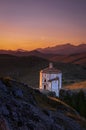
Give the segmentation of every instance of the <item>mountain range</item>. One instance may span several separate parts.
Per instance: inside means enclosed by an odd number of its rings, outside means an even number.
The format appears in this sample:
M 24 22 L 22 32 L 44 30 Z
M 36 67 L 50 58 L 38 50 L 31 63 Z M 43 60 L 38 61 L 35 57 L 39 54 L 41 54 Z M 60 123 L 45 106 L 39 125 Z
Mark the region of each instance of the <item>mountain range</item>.
M 38 55 L 48 54 L 48 55 L 52 54 L 55 55 L 53 54 L 57 55 L 55 54 L 64 55 L 68 55 L 81 53 L 86 52 L 86 44 L 81 44 L 77 46 L 73 45 L 69 43 L 66 43 L 68 44 L 53 46 L 54 47 L 40 48 L 30 51 L 22 50 L 23 49 L 13 50 L 0 50 L 0 54 L 10 54 L 18 56 L 24 56 L 35 55 L 38 56 L 36 55 L 40 56 Z
M 43 48 L 45 49 L 40 48 L 30 51 L 20 50 L 22 49 L 14 50 L 0 50 L 0 54 L 8 54 L 16 56 L 34 56 L 46 59 L 50 61 L 56 62 L 67 63 L 78 64 L 82 66 L 86 67 L 86 44 L 81 44 L 77 46 L 73 45 L 68 43 L 68 44 L 53 46 L 55 47 L 51 47 Z
M 38 49 L 39 51 L 45 53 L 50 54 L 48 53 L 53 54 L 67 55 L 76 54 L 86 52 L 86 44 L 81 44 L 77 46 L 73 45 L 69 43 L 66 43 L 68 44 L 53 46 L 55 47 L 49 47 L 42 49 Z

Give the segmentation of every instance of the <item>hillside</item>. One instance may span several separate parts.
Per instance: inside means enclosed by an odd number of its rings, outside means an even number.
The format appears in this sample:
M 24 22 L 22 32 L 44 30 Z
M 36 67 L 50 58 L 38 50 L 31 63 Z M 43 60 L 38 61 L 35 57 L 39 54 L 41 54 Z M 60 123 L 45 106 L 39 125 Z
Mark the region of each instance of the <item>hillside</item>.
M 62 100 L 68 104 L 75 109 L 83 116 L 86 118 L 86 81 L 83 82 L 75 83 L 71 85 L 66 86 L 60 90 L 60 99 Z
M 82 81 L 84 82 L 75 83 L 71 85 L 65 87 L 65 89 L 70 90 L 74 90 L 75 91 L 76 90 L 77 91 L 81 89 L 81 90 L 86 91 L 86 81 Z
M 9 76 L 21 82 L 24 82 L 34 87 L 34 86 L 37 87 L 39 86 L 39 74 L 40 70 L 46 68 L 49 64 L 50 61 L 43 58 L 38 57 L 34 56 L 20 57 L 9 55 L 0 55 L 0 76 Z M 67 84 L 72 82 L 83 81 L 81 80 L 86 80 L 86 69 L 79 66 L 68 63 L 54 63 L 55 68 L 60 69 L 62 71 L 63 75 L 63 84 Z
M 50 61 L 39 57 L 33 56 L 24 57 L 20 57 L 9 55 L 0 55 L 0 75 L 3 76 L 9 76 L 21 82 L 24 82 L 34 87 L 34 86 L 37 87 L 39 86 L 39 74 L 40 70 L 46 68 L 49 64 Z M 55 68 L 60 69 L 62 71 L 63 75 L 63 84 L 66 83 L 75 82 L 79 81 L 86 80 L 86 69 L 85 69 L 82 67 L 68 63 L 60 63 L 56 62 L 58 63 L 54 63 Z
M 86 67 L 86 53 L 80 53 L 76 54 L 77 53 L 70 55 L 56 55 L 51 57 L 50 60 L 56 62 L 69 63 L 81 65 L 81 66 Z
M 58 130 L 65 130 L 63 129 L 70 130 L 85 130 L 86 128 L 86 120 L 79 116 L 79 114 L 72 108 L 63 102 L 58 99 L 48 97 L 42 94 L 37 90 L 31 88 L 26 85 L 23 84 L 15 81 L 11 79 L 3 78 L 1 78 L 0 81 L 0 130 L 35 130 Z
M 21 50 L 23 49 L 19 49 L 17 50 L 0 50 L 0 55 L 9 55 L 21 57 L 26 56 L 34 56 L 43 58 L 47 59 L 45 58 L 51 58 L 49 57 L 53 56 L 55 55 L 50 53 L 50 54 L 43 53 L 37 50 L 37 49 L 31 51 Z
M 2 54 L 4 55 L 0 55 L 0 76 L 8 76 L 12 77 L 12 78 L 22 82 L 24 82 L 31 85 L 32 86 L 36 85 L 38 88 L 39 80 L 39 73 L 40 69 L 42 69 L 45 65 L 46 67 L 46 63 L 48 66 L 48 61 L 42 58 L 34 56 L 23 57 L 19 57 L 10 55 L 6 55 Z

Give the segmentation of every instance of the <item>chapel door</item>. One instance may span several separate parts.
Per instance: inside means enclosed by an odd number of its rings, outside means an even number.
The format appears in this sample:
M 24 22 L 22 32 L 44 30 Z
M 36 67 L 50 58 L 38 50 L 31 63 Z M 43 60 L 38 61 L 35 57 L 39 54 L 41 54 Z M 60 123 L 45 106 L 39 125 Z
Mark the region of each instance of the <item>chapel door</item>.
M 44 85 L 44 89 L 46 90 L 46 85 Z

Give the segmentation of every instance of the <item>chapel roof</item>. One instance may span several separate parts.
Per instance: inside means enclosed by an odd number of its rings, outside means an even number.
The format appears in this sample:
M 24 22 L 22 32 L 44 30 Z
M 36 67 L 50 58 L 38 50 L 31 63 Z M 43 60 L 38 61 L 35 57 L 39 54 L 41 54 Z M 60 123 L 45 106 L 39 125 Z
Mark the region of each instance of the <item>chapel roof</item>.
M 52 63 L 51 63 L 48 65 L 50 66 L 40 71 L 43 73 L 47 73 L 54 74 L 61 73 L 61 71 L 55 68 L 54 68 Z

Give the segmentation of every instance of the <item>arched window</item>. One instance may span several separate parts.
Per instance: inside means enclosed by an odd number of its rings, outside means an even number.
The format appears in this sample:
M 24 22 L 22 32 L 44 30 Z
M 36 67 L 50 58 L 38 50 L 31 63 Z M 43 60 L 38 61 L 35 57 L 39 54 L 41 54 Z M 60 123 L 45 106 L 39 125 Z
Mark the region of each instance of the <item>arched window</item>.
M 44 82 L 46 82 L 46 79 L 44 79 Z

